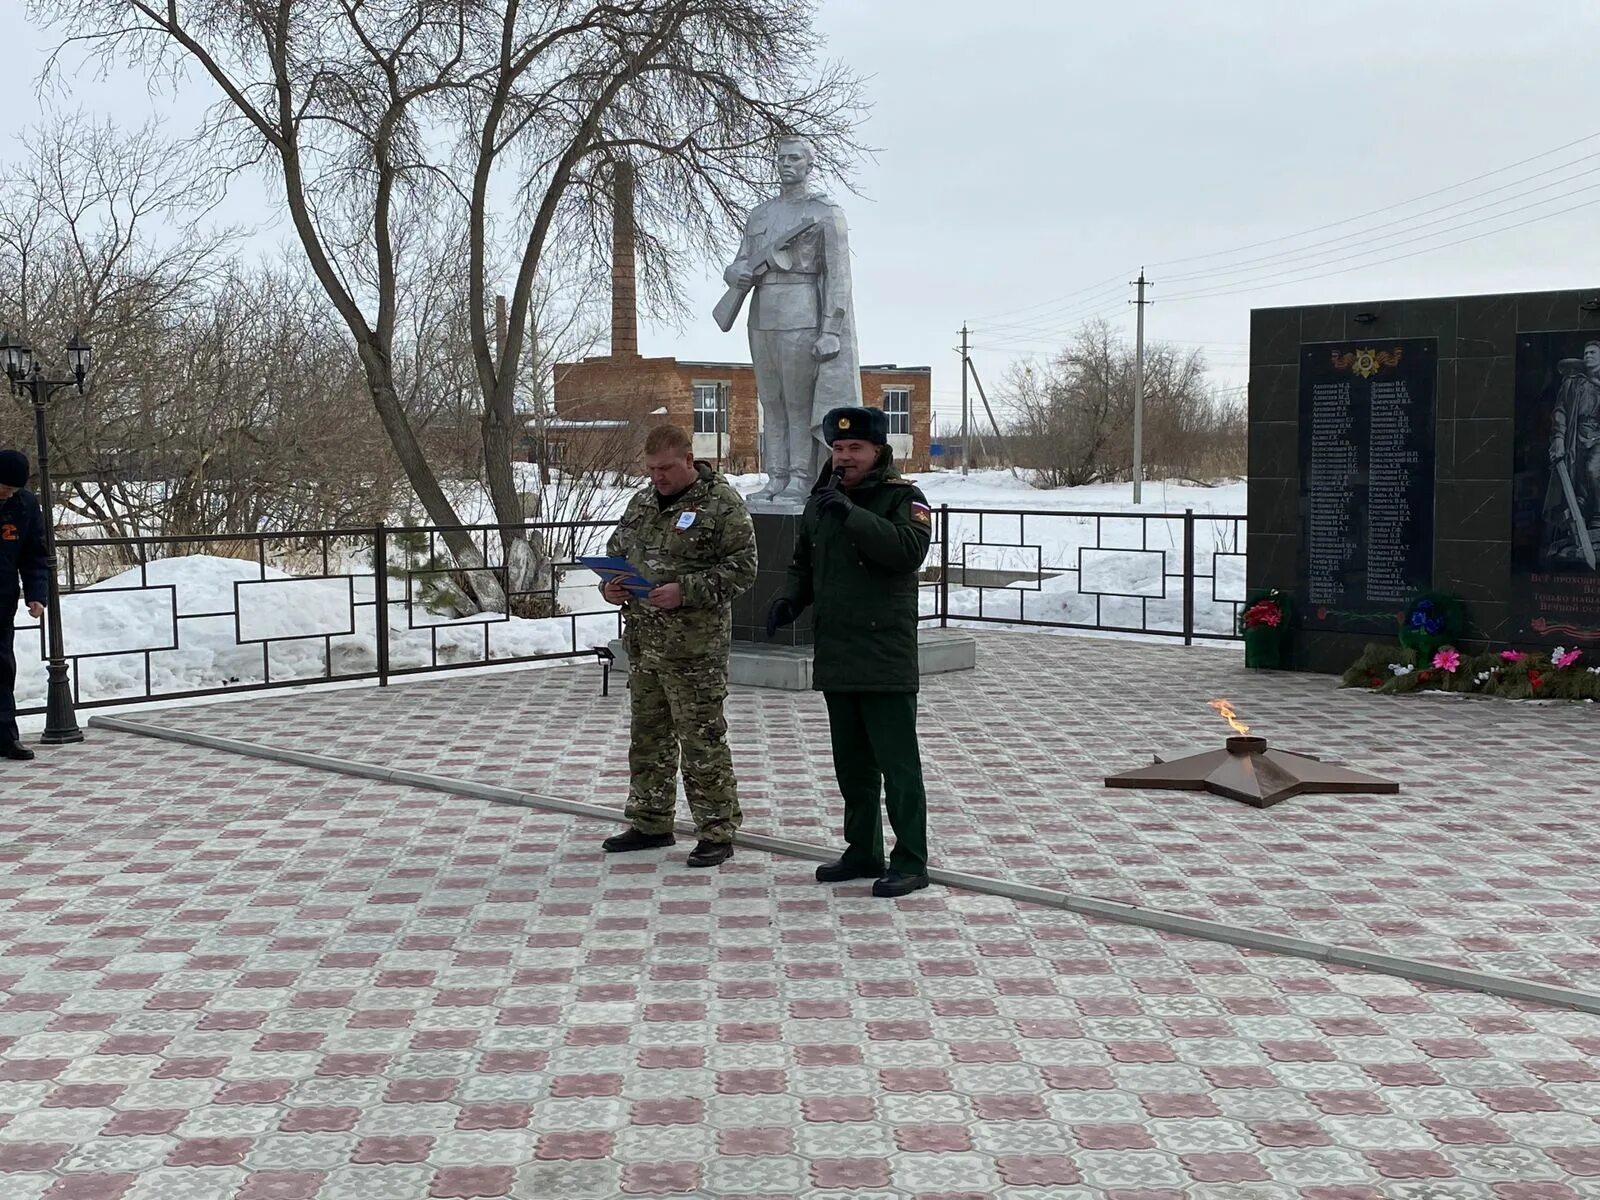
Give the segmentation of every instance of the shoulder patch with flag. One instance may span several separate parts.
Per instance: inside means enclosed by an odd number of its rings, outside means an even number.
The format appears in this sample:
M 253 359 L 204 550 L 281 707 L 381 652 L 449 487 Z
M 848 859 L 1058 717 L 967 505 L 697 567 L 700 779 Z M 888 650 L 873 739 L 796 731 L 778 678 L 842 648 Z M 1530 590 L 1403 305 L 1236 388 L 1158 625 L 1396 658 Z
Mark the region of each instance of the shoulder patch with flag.
M 911 505 L 911 519 L 924 524 L 931 524 L 931 511 L 930 506 L 914 499 Z

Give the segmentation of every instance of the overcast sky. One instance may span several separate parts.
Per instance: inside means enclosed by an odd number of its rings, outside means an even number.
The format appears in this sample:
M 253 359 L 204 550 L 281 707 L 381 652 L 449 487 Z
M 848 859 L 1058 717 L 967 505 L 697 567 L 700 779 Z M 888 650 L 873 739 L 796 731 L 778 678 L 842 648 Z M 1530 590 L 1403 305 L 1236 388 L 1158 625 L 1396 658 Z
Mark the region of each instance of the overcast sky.
M 862 197 L 838 192 L 848 211 L 862 361 L 931 365 L 942 422 L 959 408 L 958 327 L 970 321 L 977 369 L 992 387 L 1013 358 L 1057 347 L 1082 318 L 1098 315 L 1132 326 L 1129 281 L 1144 264 L 1154 284 L 1147 335 L 1206 347 L 1219 383 L 1243 383 L 1250 308 L 1271 305 L 1600 284 L 1595 245 L 1600 205 L 1600 109 L 1592 50 L 1600 39 L 1600 5 L 1574 0 L 1218 0 L 1051 0 L 824 0 L 820 19 L 833 55 L 869 75 L 873 111 L 864 139 L 882 151 L 856 178 Z M 52 40 L 45 33 L 8 28 L 7 76 L 0 76 L 0 128 L 15 134 L 39 115 L 32 81 Z M 708 317 L 681 328 L 644 325 L 641 351 L 690 359 L 745 359 L 743 331 L 722 335 Z M 152 101 L 138 76 L 81 85 L 72 102 L 128 120 L 168 108 L 178 130 L 201 106 Z M 708 313 L 721 289 L 719 262 L 692 284 L 696 310 Z M 1390 207 L 1459 183 L 1465 185 L 1403 207 Z M 0 0 L 0 10 L 16 13 L 21 0 Z

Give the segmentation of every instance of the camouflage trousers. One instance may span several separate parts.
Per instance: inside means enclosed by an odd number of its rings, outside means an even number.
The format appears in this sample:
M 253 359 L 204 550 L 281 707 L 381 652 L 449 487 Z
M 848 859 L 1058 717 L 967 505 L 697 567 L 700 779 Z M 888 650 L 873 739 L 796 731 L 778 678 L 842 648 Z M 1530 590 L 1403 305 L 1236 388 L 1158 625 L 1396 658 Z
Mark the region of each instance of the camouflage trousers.
M 702 841 L 730 842 L 742 822 L 724 713 L 727 685 L 726 658 L 710 656 L 685 660 L 632 660 L 628 683 L 631 705 L 630 786 L 625 815 L 635 828 L 644 833 L 663 833 L 672 830 L 676 806 L 676 781 L 680 766 L 689 809 Z

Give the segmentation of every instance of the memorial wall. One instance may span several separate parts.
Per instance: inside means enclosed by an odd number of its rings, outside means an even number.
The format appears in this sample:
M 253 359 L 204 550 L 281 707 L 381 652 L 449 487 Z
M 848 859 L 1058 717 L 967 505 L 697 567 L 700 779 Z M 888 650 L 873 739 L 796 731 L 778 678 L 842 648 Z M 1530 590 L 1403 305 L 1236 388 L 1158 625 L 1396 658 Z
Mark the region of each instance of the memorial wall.
M 1400 612 L 1423 591 L 1451 592 L 1463 598 L 1471 624 L 1469 646 L 1600 645 L 1600 338 L 1600 292 L 1553 292 L 1255 310 L 1251 318 L 1248 583 L 1251 590 L 1278 588 L 1294 596 L 1293 663 L 1299 669 L 1339 673 L 1370 643 L 1393 637 Z

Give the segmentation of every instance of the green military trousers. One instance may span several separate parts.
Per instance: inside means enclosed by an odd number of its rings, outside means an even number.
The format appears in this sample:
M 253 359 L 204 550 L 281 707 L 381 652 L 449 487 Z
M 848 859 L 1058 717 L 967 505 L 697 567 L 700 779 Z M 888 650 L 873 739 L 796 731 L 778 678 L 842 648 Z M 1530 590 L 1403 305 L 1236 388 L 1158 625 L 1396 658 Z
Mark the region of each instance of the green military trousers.
M 884 847 L 879 793 L 896 839 L 888 867 L 906 874 L 924 874 L 927 862 L 926 801 L 916 729 L 917 693 L 824 692 L 829 717 L 835 775 L 844 803 L 845 860 L 865 867 L 877 867 L 884 862 Z
M 680 660 L 631 661 L 628 682 L 631 703 L 630 788 L 624 816 L 642 833 L 657 834 L 672 831 L 676 806 L 676 780 L 681 766 L 685 795 L 701 841 L 730 842 L 742 822 L 724 713 L 727 685 L 726 659 L 718 655 Z

